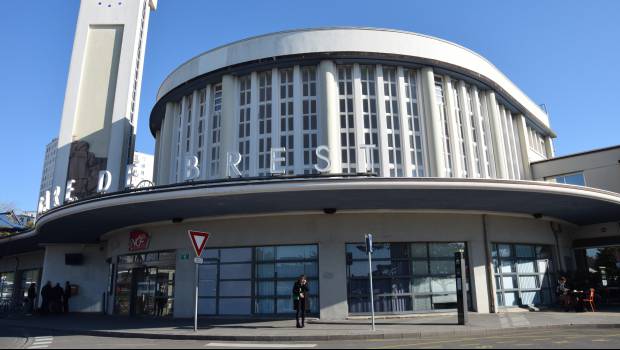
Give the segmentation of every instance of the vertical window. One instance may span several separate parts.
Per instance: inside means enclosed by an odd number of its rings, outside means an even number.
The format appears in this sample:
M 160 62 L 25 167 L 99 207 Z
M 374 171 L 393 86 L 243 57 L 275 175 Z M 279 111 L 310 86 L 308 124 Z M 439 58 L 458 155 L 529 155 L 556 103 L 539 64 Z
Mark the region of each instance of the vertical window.
M 210 133 L 211 131 L 210 150 L 211 154 L 210 161 L 210 177 L 214 178 L 219 176 L 219 171 L 221 139 L 221 116 L 222 94 L 222 83 L 214 85 L 212 95 L 211 126 Z
M 353 103 L 354 96 L 353 95 L 352 66 L 338 66 L 339 103 L 340 129 L 341 141 L 342 163 L 342 173 L 357 173 L 357 164 L 356 152 L 354 112 Z
M 424 152 L 422 137 L 422 121 L 419 114 L 418 92 L 417 89 L 416 72 L 412 70 L 405 70 L 404 75 L 406 109 L 407 117 L 407 130 L 410 146 L 410 153 L 412 169 L 412 173 L 408 176 L 419 177 L 425 177 Z
M 293 69 L 284 69 L 280 71 L 280 147 L 286 148 L 285 156 L 286 160 L 282 168 L 286 171 L 287 174 L 294 174 L 295 135 L 294 124 L 294 94 L 293 73 Z
M 363 110 L 362 111 L 363 124 L 364 142 L 365 145 L 372 145 L 375 147 L 371 153 L 371 167 L 375 174 L 380 174 L 380 152 L 380 145 L 378 136 L 379 132 L 378 125 L 378 120 L 376 94 L 376 85 L 375 68 L 372 66 L 361 66 L 361 94 Z
M 304 67 L 301 69 L 302 79 L 302 113 L 303 135 L 303 152 L 304 174 L 316 173 L 314 166 L 317 162 L 317 158 L 315 150 L 318 146 L 318 133 L 317 78 L 316 67 Z
M 388 155 L 388 165 L 391 177 L 399 177 L 403 176 L 402 159 L 401 134 L 400 120 L 398 100 L 397 89 L 397 85 L 396 68 L 383 67 L 384 96 L 387 139 Z
M 272 71 L 267 71 L 258 74 L 258 160 L 258 172 L 259 176 L 266 176 L 270 173 L 270 169 L 272 141 Z
M 435 76 L 435 94 L 437 106 L 440 114 L 440 118 L 443 129 L 443 133 L 442 137 L 444 146 L 444 162 L 446 177 L 453 177 L 453 166 L 450 135 L 444 95 L 444 88 L 443 79 L 439 76 Z
M 193 95 L 189 95 L 185 97 L 186 101 L 186 128 L 184 138 L 185 136 L 185 153 L 190 154 L 192 150 L 191 149 L 192 132 L 193 120 L 193 116 L 192 112 L 193 106 Z
M 480 130 L 481 143 L 483 149 L 484 163 L 489 177 L 494 177 L 494 160 L 493 160 L 491 132 L 489 118 L 488 110 L 486 100 L 483 94 L 477 93 L 475 94 L 478 99 L 478 110 Z
M 498 304 L 503 307 L 531 305 L 551 305 L 554 299 L 552 291 L 555 286 L 554 268 L 550 246 L 542 246 L 519 244 L 493 244 L 493 253 L 492 253 L 495 276 Z
M 180 165 L 181 160 L 182 148 L 182 135 L 183 113 L 183 99 L 177 104 L 176 115 L 176 125 L 175 140 L 176 138 L 175 147 L 175 156 L 174 158 L 175 166 L 173 170 L 173 177 L 178 183 L 181 179 Z
M 465 126 L 463 121 L 464 115 L 463 117 L 464 112 L 463 107 L 461 104 L 460 96 L 457 85 L 458 85 L 456 80 L 452 80 L 452 90 L 454 114 L 457 124 L 457 131 L 456 129 L 458 140 L 457 140 L 459 149 L 460 148 L 462 168 L 461 176 L 466 178 L 469 174 L 468 155 L 467 148 L 465 142 Z
M 238 167 L 239 170 L 243 176 L 249 175 L 250 169 L 250 148 L 251 126 L 251 77 L 250 75 L 239 78 L 239 108 L 238 141 L 238 152 L 241 156 L 241 162 Z
M 471 91 L 469 87 L 466 90 L 466 99 L 468 106 L 468 117 L 470 121 L 471 135 L 471 140 L 473 148 L 474 154 L 473 152 L 474 166 L 473 173 L 474 177 L 479 178 L 481 177 L 482 171 L 481 157 L 480 142 L 478 133 L 479 127 L 477 118 L 475 117 L 473 100 Z
M 196 155 L 199 161 L 202 162 L 203 150 L 205 146 L 205 128 L 206 106 L 206 89 L 204 89 L 199 91 L 198 96 L 199 110 L 198 119 L 197 142 L 197 153 Z

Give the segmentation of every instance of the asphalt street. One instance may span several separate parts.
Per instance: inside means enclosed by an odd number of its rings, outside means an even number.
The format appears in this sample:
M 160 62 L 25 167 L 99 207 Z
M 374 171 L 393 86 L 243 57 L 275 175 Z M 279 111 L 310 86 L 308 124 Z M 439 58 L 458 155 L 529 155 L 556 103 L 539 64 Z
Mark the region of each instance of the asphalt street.
M 137 349 L 163 348 L 167 349 L 186 348 L 216 349 L 263 348 L 321 349 L 326 348 L 363 349 L 399 349 L 412 348 L 433 349 L 440 348 L 489 349 L 521 348 L 540 349 L 546 348 L 557 349 L 577 348 L 581 349 L 594 348 L 612 348 L 620 349 L 620 329 L 590 329 L 586 328 L 558 330 L 535 330 L 503 335 L 480 337 L 444 337 L 440 336 L 426 339 L 364 341 L 356 341 L 269 343 L 190 341 L 97 337 L 65 334 L 58 332 L 42 332 L 18 328 L 2 328 L 0 332 L 0 348 L 43 349 L 71 348 L 114 349 L 130 348 Z

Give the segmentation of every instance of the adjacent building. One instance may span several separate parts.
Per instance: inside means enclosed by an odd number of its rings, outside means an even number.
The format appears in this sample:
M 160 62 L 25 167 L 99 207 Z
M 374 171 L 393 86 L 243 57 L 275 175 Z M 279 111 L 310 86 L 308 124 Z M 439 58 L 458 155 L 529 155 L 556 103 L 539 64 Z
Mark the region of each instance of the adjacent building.
M 52 191 L 53 185 L 53 179 L 56 160 L 57 151 L 58 145 L 58 139 L 54 137 L 46 146 L 45 156 L 43 166 L 39 197 L 45 197 L 47 191 Z
M 12 241 L 0 241 L 0 270 L 17 277 L 22 268 L 10 264 L 16 256 L 29 267 L 37 265 L 44 281 L 71 281 L 79 286 L 80 294 L 71 299 L 71 310 L 129 315 L 192 317 L 194 304 L 194 272 L 198 269 L 199 315 L 273 316 L 292 313 L 291 286 L 301 273 L 309 277 L 311 313 L 324 319 L 340 319 L 369 312 L 368 264 L 364 252 L 364 234 L 373 233 L 376 241 L 373 266 L 375 309 L 384 314 L 424 313 L 451 310 L 456 306 L 454 252 L 464 249 L 467 262 L 467 283 L 471 310 L 484 314 L 530 305 L 552 305 L 555 300 L 555 282 L 559 275 L 579 270 L 575 243 L 590 238 L 617 240 L 620 217 L 620 195 L 612 185 L 605 190 L 558 181 L 559 176 L 581 171 L 596 173 L 599 163 L 589 158 L 576 160 L 581 166 L 553 159 L 553 131 L 547 114 L 484 57 L 456 44 L 424 35 L 394 30 L 362 28 L 323 28 L 272 33 L 239 41 L 203 53 L 178 67 L 163 81 L 148 123 L 156 142 L 152 188 L 119 189 L 69 201 L 40 215 L 34 233 Z M 208 231 L 211 235 L 201 265 L 194 264 L 188 230 Z M 33 243 L 43 250 L 32 252 Z

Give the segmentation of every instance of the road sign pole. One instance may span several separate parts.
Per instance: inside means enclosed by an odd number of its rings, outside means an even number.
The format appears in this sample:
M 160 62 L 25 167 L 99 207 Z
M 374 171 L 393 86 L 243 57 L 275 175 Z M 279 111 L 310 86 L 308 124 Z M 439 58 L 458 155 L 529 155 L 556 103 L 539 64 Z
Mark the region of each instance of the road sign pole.
M 369 234 L 365 236 L 366 242 L 366 249 L 368 257 L 369 269 L 369 276 L 370 298 L 371 314 L 372 332 L 376 331 L 375 320 L 374 300 L 373 275 L 372 263 L 373 243 L 373 235 Z
M 370 298 L 372 326 L 372 331 L 376 331 L 375 322 L 374 298 L 373 278 L 372 273 L 372 259 L 371 257 L 372 255 L 369 251 L 368 255 L 369 269 L 370 291 Z
M 188 233 L 191 242 L 196 254 L 196 256 L 194 260 L 195 270 L 194 307 L 194 332 L 198 332 L 198 310 L 199 288 L 199 270 L 200 266 L 203 262 L 203 258 L 201 258 L 202 252 L 204 249 L 209 238 L 209 233 L 189 230 Z
M 199 282 L 199 266 L 201 266 L 197 263 L 195 263 L 195 293 L 194 324 L 194 332 L 197 332 L 198 328 L 198 296 L 199 290 L 198 292 Z

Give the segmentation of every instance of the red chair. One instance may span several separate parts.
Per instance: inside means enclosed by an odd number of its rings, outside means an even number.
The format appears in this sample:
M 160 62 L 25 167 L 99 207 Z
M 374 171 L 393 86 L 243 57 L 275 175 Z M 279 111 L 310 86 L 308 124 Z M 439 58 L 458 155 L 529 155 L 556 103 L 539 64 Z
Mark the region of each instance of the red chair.
M 583 299 L 583 304 L 585 308 L 586 306 L 586 311 L 588 304 L 590 307 L 592 312 L 595 312 L 595 289 L 593 288 L 591 288 L 589 292 L 589 296 Z

